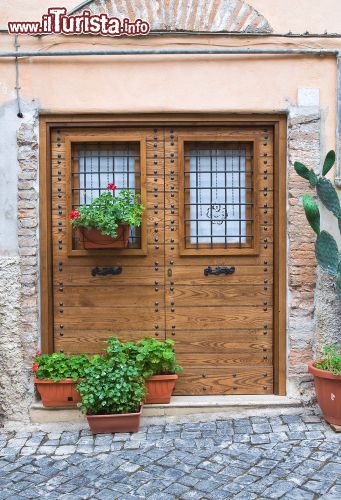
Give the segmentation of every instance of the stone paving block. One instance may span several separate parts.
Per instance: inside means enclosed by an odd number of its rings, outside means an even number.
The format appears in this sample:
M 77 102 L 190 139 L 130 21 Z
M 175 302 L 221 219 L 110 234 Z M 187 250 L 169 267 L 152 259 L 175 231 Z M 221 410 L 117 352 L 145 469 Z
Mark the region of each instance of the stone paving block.
M 65 445 L 57 447 L 57 448 L 55 452 L 56 455 L 70 455 L 76 452 L 76 446 L 72 445 Z
M 314 496 L 315 495 L 311 493 L 301 489 L 302 488 L 294 488 L 294 489 L 290 491 L 286 494 L 284 498 L 287 500 L 313 500 Z M 324 499 L 325 500 L 325 496 Z
M 272 429 L 269 423 L 265 422 L 267 423 L 253 423 L 252 426 L 253 431 L 258 434 L 262 434 L 271 432 Z
M 207 479 L 199 481 L 196 485 L 196 489 L 202 491 L 206 493 L 210 493 L 213 492 L 221 486 L 218 482 L 212 479 Z
M 299 415 L 284 415 L 281 417 L 283 421 L 283 422 L 288 424 L 290 423 L 294 423 L 298 422 L 298 423 L 302 422 L 302 417 Z
M 93 451 L 93 447 L 92 445 L 88 445 L 84 444 L 85 445 L 77 445 L 76 448 L 76 452 L 79 453 L 86 453 L 84 454 L 92 453 Z
M 324 433 L 320 431 L 305 431 L 305 437 L 308 439 L 318 440 L 319 439 L 324 439 Z
M 286 494 L 295 487 L 294 483 L 290 481 L 289 481 L 280 480 L 275 482 L 272 486 L 266 489 L 263 493 L 266 499 L 267 498 L 279 498 L 285 495 Z
M 79 433 L 69 432 L 63 432 L 60 437 L 60 444 L 63 445 L 73 445 L 85 438 L 79 438 Z
M 113 500 L 114 496 L 114 494 L 113 490 L 109 489 L 104 489 L 100 491 L 96 493 L 97 494 L 93 497 L 99 500 Z
M 321 423 L 321 417 L 317 415 L 313 415 L 314 414 L 310 415 L 302 415 L 301 420 L 306 423 Z
M 258 445 L 259 444 L 265 444 L 270 442 L 270 439 L 268 435 L 266 434 L 258 434 L 256 435 L 251 435 L 251 443 L 254 444 Z
M 20 453 L 23 455 L 34 455 L 37 450 L 38 446 L 25 446 L 21 449 Z

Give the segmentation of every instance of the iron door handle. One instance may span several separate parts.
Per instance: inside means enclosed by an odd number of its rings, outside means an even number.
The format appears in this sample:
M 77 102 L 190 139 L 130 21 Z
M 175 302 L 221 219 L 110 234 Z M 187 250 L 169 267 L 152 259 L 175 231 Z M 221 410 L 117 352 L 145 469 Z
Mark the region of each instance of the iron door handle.
M 95 277 L 96 276 L 118 275 L 122 273 L 122 268 L 121 266 L 109 267 L 105 267 L 101 268 L 97 266 L 91 270 L 91 275 Z
M 235 268 L 234 266 L 230 266 L 222 267 L 219 266 L 214 269 L 210 266 L 208 266 L 208 267 L 204 269 L 204 275 L 207 276 L 210 274 L 214 275 L 218 275 L 222 274 L 227 275 L 233 274 L 235 272 Z

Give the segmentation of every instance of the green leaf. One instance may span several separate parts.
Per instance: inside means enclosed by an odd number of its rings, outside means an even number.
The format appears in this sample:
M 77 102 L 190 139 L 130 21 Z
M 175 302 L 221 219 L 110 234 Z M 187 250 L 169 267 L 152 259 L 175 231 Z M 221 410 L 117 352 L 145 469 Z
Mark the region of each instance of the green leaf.
M 316 202 L 315 201 L 309 194 L 304 194 L 303 197 L 303 205 L 307 219 L 310 225 L 317 235 L 320 234 L 320 214 L 319 209 Z
M 308 180 L 310 180 L 310 172 L 308 168 L 303 164 L 299 162 L 295 162 L 294 165 L 295 170 L 297 173 L 299 175 L 304 178 Z
M 325 207 L 333 213 L 336 217 L 340 216 L 341 211 L 339 198 L 337 193 L 334 187 L 331 182 L 327 179 L 321 176 L 316 187 L 317 193 L 321 201 Z
M 317 237 L 315 245 L 315 251 L 317 260 L 319 264 L 325 271 L 334 276 L 336 276 L 338 271 L 339 259 L 338 247 L 336 242 L 332 235 L 331 235 L 326 231 L 322 231 Z
M 322 175 L 324 176 L 327 175 L 327 174 L 333 166 L 335 162 L 336 157 L 335 152 L 336 151 L 332 150 L 328 152 L 325 159 L 322 171 Z
M 309 172 L 309 181 L 311 186 L 313 187 L 317 186 L 319 180 L 312 168 Z

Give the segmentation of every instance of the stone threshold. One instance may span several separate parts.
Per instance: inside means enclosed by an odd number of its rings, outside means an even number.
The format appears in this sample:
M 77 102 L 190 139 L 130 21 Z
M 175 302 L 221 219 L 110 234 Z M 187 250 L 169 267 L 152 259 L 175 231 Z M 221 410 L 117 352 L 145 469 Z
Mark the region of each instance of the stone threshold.
M 143 417 L 153 417 L 174 416 L 204 414 L 225 414 L 231 418 L 246 413 L 252 413 L 260 411 L 271 411 L 276 410 L 280 413 L 285 410 L 301 408 L 302 404 L 299 400 L 291 399 L 285 396 L 267 395 L 258 395 L 254 396 L 244 395 L 234 395 L 232 396 L 173 396 L 171 400 L 170 404 L 165 404 L 145 405 L 143 409 Z M 85 417 L 79 410 L 70 408 L 44 408 L 41 402 L 37 402 L 31 405 L 30 414 L 32 423 L 40 423 L 69 422 L 80 423 L 85 421 Z

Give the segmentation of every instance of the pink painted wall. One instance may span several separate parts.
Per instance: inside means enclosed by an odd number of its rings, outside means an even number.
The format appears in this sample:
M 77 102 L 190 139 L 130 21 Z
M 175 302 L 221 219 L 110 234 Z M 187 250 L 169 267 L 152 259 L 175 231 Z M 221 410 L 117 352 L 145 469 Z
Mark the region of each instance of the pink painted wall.
M 336 106 L 336 60 L 332 57 L 262 57 L 170 56 L 166 57 L 148 56 L 144 57 L 112 57 L 29 59 L 20 61 L 20 74 L 21 96 L 28 102 L 35 100 L 42 111 L 59 112 L 172 111 L 225 111 L 246 112 L 250 111 L 267 112 L 287 110 L 297 104 L 297 93 L 299 88 L 320 88 L 320 101 L 323 114 L 323 145 L 325 149 L 334 147 Z M 166 47 L 201 47 L 205 46 L 226 47 L 236 46 L 247 47 L 255 46 L 264 48 L 277 47 L 337 47 L 338 39 L 287 39 L 268 37 L 264 39 L 217 37 L 207 35 L 203 38 L 191 37 L 178 37 L 134 39 L 110 39 L 102 37 L 71 37 L 51 36 L 40 38 L 19 36 L 20 49 L 75 49 L 143 47 L 159 48 Z M 337 31 L 341 12 L 341 2 L 334 0 L 319 2 L 308 0 L 287 0 L 283 1 L 251 0 L 250 4 L 266 17 L 276 32 L 325 31 Z M 0 12 L 0 25 L 4 25 L 10 19 L 38 19 L 49 6 L 55 6 L 55 0 L 3 0 Z M 14 60 L 0 60 L 0 104 L 14 98 Z M 0 35 L 0 50 L 13 50 L 14 37 L 4 33 Z M 60 3 L 69 9 L 75 6 L 78 0 L 64 0 Z

